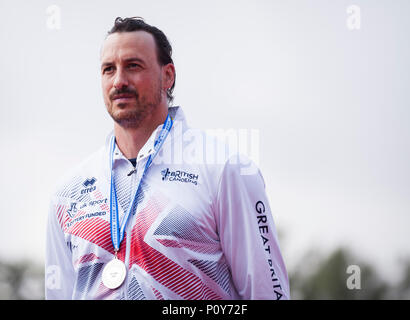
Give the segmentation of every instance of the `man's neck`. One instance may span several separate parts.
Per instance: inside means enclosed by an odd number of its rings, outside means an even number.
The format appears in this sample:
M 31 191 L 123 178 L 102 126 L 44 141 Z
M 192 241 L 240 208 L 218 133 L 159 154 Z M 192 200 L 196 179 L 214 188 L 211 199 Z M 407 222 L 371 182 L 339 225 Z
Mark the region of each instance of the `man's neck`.
M 167 108 L 162 108 L 154 114 L 149 115 L 137 128 L 131 127 L 121 127 L 118 123 L 114 123 L 114 131 L 116 139 L 117 144 L 119 148 L 123 154 L 127 159 L 136 158 L 140 150 L 145 144 L 150 137 L 154 130 L 160 125 L 164 123 L 167 115 Z

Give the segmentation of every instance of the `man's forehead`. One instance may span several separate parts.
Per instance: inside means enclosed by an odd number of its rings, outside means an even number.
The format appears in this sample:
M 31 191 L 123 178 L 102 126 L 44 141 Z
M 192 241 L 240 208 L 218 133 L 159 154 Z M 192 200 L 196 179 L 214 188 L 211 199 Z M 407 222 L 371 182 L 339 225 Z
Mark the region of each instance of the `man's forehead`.
M 101 51 L 101 61 L 118 58 L 125 59 L 129 56 L 133 56 L 137 55 L 141 57 L 150 58 L 156 57 L 156 46 L 155 41 L 153 37 L 150 33 L 140 30 L 142 31 L 124 32 L 119 32 L 108 35 L 103 44 Z

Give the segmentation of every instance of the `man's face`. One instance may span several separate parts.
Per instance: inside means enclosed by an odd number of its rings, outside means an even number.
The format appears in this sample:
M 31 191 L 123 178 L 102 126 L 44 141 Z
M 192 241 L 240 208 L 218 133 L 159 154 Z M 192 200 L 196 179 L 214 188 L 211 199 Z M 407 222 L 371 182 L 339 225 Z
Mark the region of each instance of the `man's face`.
M 153 36 L 145 31 L 129 32 L 115 33 L 108 36 L 104 43 L 101 53 L 101 63 L 102 85 L 104 100 L 107 110 L 116 123 L 124 127 L 138 127 L 143 119 L 154 111 L 157 106 L 166 98 L 166 93 L 162 79 L 162 68 L 159 64 L 157 59 L 156 46 Z

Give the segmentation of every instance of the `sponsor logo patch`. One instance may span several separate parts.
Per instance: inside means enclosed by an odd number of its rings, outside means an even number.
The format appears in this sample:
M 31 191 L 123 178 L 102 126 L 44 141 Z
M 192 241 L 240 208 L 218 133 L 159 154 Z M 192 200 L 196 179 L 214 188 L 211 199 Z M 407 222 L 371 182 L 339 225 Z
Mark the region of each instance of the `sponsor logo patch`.
M 83 187 L 84 185 L 85 189 L 82 189 L 80 193 L 83 194 L 89 193 L 94 191 L 95 189 L 96 191 L 96 186 L 94 185 L 96 181 L 96 178 L 94 177 L 86 179 L 83 183 Z
M 186 183 L 191 183 L 197 186 L 198 182 L 199 175 L 179 170 L 173 171 L 169 170 L 169 168 L 167 168 L 161 171 L 162 179 L 164 181 L 172 181 Z

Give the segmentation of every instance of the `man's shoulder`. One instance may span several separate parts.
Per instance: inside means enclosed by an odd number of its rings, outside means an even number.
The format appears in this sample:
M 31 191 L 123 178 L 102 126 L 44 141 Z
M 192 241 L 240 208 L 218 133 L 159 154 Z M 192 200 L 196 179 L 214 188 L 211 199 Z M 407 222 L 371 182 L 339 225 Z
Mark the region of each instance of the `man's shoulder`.
M 106 157 L 106 148 L 107 147 L 103 146 L 89 155 L 78 163 L 65 172 L 62 176 L 60 176 L 54 186 L 53 195 L 59 197 L 69 197 L 78 186 L 82 184 L 87 183 L 84 179 L 89 179 L 91 184 L 92 178 L 100 174 L 102 170 L 104 165 L 104 161 Z
M 256 174 L 258 171 L 257 165 L 258 161 L 258 140 L 251 130 L 232 128 L 212 128 L 204 129 L 192 127 L 187 123 L 182 108 L 178 106 L 168 109 L 175 122 L 175 125 L 171 134 L 173 138 L 174 155 L 177 155 L 176 159 L 187 165 L 200 165 L 213 176 L 220 177 L 223 172 L 230 171 L 240 171 L 241 174 L 247 175 Z
M 189 162 L 195 162 L 203 164 L 210 170 L 218 172 L 220 176 L 225 170 L 238 171 L 243 175 L 249 175 L 258 173 L 257 161 L 258 155 L 248 153 L 246 149 L 248 142 L 247 140 L 241 141 L 242 137 L 236 130 L 230 129 L 208 129 L 206 130 L 194 128 L 187 128 L 184 133 L 183 138 L 184 142 L 183 158 Z
M 228 178 L 233 175 L 248 176 L 258 175 L 260 173 L 257 164 L 257 155 L 250 155 L 242 150 L 244 149 L 240 144 L 240 137 L 237 131 L 221 129 L 208 129 L 206 130 L 187 126 L 180 134 L 175 136 L 173 147 L 173 156 L 174 164 L 182 163 L 181 168 L 184 168 L 190 172 L 200 172 L 203 177 L 205 177 L 211 189 L 215 189 L 220 182 L 222 178 Z

